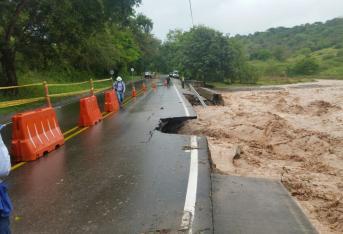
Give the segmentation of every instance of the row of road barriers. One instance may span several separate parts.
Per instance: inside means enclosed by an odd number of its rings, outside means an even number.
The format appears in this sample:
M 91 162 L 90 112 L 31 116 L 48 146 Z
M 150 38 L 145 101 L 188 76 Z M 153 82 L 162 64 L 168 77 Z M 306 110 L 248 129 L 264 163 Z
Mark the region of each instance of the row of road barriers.
M 65 141 L 58 122 L 54 108 L 50 106 L 48 107 L 42 108 L 31 111 L 16 114 L 12 118 L 13 123 L 12 128 L 11 152 L 14 162 L 24 162 L 37 160 L 46 154 L 51 152 L 63 145 L 64 145 Z M 80 108 L 79 127 L 91 127 L 103 119 L 98 103 L 96 95 L 91 95 L 91 96 L 80 99 Z M 115 90 L 105 91 L 105 112 L 119 112 L 119 104 Z

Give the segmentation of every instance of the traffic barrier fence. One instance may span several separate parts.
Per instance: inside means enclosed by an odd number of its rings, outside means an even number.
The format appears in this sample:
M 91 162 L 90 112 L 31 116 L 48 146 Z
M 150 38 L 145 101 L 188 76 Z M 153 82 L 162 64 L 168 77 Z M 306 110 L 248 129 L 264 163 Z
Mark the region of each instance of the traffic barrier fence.
M 54 109 L 50 107 L 39 109 L 32 111 L 17 114 L 13 116 L 11 152 L 15 162 L 22 162 L 33 161 L 54 150 L 64 144 L 64 138 L 59 126 Z
M 100 109 L 98 105 L 97 98 L 94 94 L 92 96 L 80 99 L 80 113 L 79 126 L 82 127 L 87 127 L 95 125 L 97 123 L 102 120 L 102 115 L 100 111 Z
M 116 92 L 114 90 L 110 90 L 110 91 L 105 92 L 105 112 L 110 113 L 110 112 L 114 112 L 114 113 L 119 111 L 120 107 L 119 106 L 118 98 Z

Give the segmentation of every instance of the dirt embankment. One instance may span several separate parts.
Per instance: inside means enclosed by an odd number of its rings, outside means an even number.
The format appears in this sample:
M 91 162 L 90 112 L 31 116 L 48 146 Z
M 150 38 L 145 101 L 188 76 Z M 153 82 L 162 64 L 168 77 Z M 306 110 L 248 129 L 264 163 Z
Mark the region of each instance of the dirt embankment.
M 221 173 L 244 176 L 272 178 L 281 180 L 285 186 L 299 202 L 320 233 L 343 233 L 343 81 L 321 81 L 322 87 L 301 89 L 287 88 L 283 91 L 259 91 L 224 93 L 226 106 L 222 107 L 195 108 L 199 118 L 189 122 L 181 129 L 181 133 L 208 136 L 212 159 L 217 170 Z

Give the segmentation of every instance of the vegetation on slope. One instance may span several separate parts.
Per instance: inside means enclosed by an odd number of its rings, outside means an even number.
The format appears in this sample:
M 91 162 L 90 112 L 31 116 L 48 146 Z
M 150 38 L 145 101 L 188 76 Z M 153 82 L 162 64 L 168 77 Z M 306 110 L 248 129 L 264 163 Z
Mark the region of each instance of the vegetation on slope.
M 319 78 L 326 78 L 343 79 L 343 18 L 338 18 L 322 23 L 318 22 L 313 24 L 307 24 L 290 28 L 279 27 L 270 29 L 265 32 L 260 32 L 247 36 L 236 36 L 234 39 L 245 45 L 245 53 L 249 58 L 250 64 L 254 65 L 256 69 L 263 78 L 269 77 L 273 78 L 284 77 L 315 76 Z

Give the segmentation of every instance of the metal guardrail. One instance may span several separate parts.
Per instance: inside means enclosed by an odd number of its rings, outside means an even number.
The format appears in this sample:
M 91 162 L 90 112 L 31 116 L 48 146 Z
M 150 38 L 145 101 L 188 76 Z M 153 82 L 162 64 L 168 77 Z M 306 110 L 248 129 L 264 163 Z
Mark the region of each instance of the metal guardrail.
M 215 105 L 224 105 L 224 100 L 221 94 L 220 93 L 210 89 L 201 87 L 199 88 L 197 88 L 197 92 L 202 96 L 208 100 Z
M 204 81 L 190 80 L 186 80 L 186 82 L 185 80 L 186 84 L 191 85 L 196 88 L 201 87 L 205 87 L 205 83 Z
M 203 107 L 207 107 L 207 105 L 204 101 L 202 97 L 200 95 L 190 83 L 189 86 L 191 90 L 195 95 L 202 105 Z

